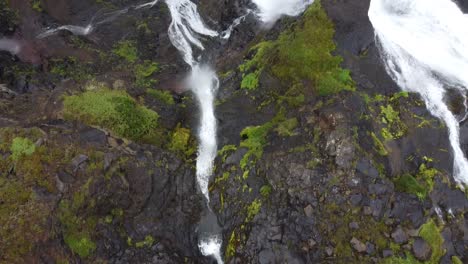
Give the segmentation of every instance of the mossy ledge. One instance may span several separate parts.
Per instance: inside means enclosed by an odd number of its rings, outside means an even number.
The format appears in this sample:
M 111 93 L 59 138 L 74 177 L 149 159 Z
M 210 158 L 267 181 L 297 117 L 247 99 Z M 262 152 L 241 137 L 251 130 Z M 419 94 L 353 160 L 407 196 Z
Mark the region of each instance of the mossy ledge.
M 101 127 L 110 130 L 118 136 L 145 143 L 151 143 L 156 144 L 160 143 L 161 132 L 158 125 L 159 114 L 141 105 L 134 99 L 124 91 L 103 88 L 97 90 L 87 91 L 81 94 L 64 97 L 64 107 L 63 111 L 65 119 L 74 120 L 78 120 L 86 124 Z

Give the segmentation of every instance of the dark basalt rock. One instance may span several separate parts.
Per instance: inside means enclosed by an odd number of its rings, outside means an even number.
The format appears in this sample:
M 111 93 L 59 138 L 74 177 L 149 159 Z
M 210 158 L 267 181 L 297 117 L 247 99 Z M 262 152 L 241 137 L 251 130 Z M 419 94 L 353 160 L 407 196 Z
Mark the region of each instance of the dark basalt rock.
M 240 146 L 242 130 L 249 126 L 259 126 L 273 120 L 279 111 L 275 101 L 290 88 L 290 84 L 266 71 L 260 75 L 258 90 L 247 93 L 239 88 L 243 77 L 238 68 L 251 53 L 250 48 L 263 39 L 272 40 L 301 18 L 285 18 L 267 30 L 251 15 L 233 32 L 230 40 L 205 40 L 208 52 L 202 58 L 219 71 L 221 85 L 216 104 L 219 148 L 234 144 L 237 148 L 216 159 L 216 168 L 210 186 L 210 207 L 220 223 L 223 240 L 222 252 L 227 263 L 377 263 L 386 258 L 412 252 L 421 261 L 427 260 L 432 250 L 418 235 L 420 226 L 435 216 L 438 207 L 445 224 L 441 232 L 447 254 L 441 259 L 444 264 L 454 255 L 466 259 L 465 241 L 468 201 L 464 192 L 456 188 L 450 175 L 453 165 L 447 132 L 429 113 L 416 95 L 396 101 L 394 108 L 409 129 L 400 139 L 382 142 L 389 155 L 378 154 L 370 133 L 380 134 L 382 117 L 374 113 L 381 105 L 364 101 L 363 95 L 389 97 L 400 91 L 382 66 L 372 27 L 367 17 L 369 0 L 321 0 L 322 4 L 335 26 L 336 53 L 343 58 L 343 67 L 349 69 L 356 85 L 356 91 L 321 97 L 307 90 L 302 106 L 284 108 L 285 119 L 296 118 L 298 124 L 289 136 L 281 136 L 274 128 L 266 134 L 262 155 L 244 170 L 239 165 L 249 149 Z M 4 53 L 0 53 L 0 83 L 12 90 L 12 94 L 0 93 L 0 127 L 39 127 L 45 132 L 41 146 L 59 145 L 64 147 L 60 160 L 40 161 L 46 165 L 43 173 L 53 173 L 57 192 L 41 187 L 33 188 L 40 200 L 50 202 L 49 231 L 55 235 L 44 239 L 29 253 L 26 263 L 34 263 L 39 259 L 45 263 L 55 263 L 60 256 L 72 263 L 104 262 L 115 263 L 213 263 L 213 259 L 201 255 L 198 248 L 198 225 L 206 206 L 196 184 L 194 156 L 184 156 L 168 148 L 173 130 L 177 126 L 190 128 L 195 135 L 199 116 L 196 104 L 189 93 L 184 92 L 182 81 L 189 69 L 169 40 L 166 30 L 172 19 L 162 0 L 152 9 L 128 12 L 111 23 L 103 24 L 89 36 L 77 37 L 65 32 L 40 41 L 33 38 L 45 27 L 71 23 L 83 25 L 97 13 L 117 10 L 135 3 L 130 0 L 92 1 L 43 0 L 43 12 L 33 12 L 27 0 L 14 2 L 21 18 L 15 33 L 30 49 L 16 58 Z M 113 133 L 64 119 L 61 112 L 63 96 L 83 92 L 88 81 L 52 75 L 53 62 L 71 56 L 91 63 L 96 73 L 89 77 L 116 89 L 124 89 L 140 103 L 158 112 L 160 125 L 164 130 L 163 142 L 154 146 L 116 137 Z M 170 90 L 174 104 L 165 104 L 147 95 L 145 89 L 135 86 L 135 76 L 129 62 L 126 67 L 100 62 L 100 56 L 113 56 L 112 49 L 121 40 L 133 40 L 141 59 L 158 62 L 161 70 L 152 76 L 159 81 L 149 88 Z M 59 214 L 61 201 L 75 202 L 84 201 L 72 214 L 82 220 L 90 220 L 95 226 L 90 235 L 96 247 L 91 256 L 83 258 L 72 252 L 65 238 L 65 226 Z M 208 26 L 218 30 L 224 30 L 251 5 L 251 1 L 195 1 Z M 424 199 L 398 189 L 395 180 L 406 172 L 418 178 L 419 166 L 426 163 L 440 171 L 433 179 L 433 188 Z M 461 124 L 461 138 L 465 151 L 468 146 L 468 121 Z M 14 168 L 1 168 L 0 177 L 14 178 Z M 419 128 L 413 113 L 433 124 Z M 12 28 L 0 24 L 0 35 L 13 35 Z M 390 242 L 402 244 L 401 253 L 390 249 Z M 8 161 L 11 151 L 0 149 L 0 157 Z M 11 69 L 23 69 L 19 74 Z
M 414 255 L 418 260 L 425 261 L 427 260 L 431 257 L 432 251 L 431 247 L 424 239 L 420 238 L 416 238 L 413 243 L 412 248 Z

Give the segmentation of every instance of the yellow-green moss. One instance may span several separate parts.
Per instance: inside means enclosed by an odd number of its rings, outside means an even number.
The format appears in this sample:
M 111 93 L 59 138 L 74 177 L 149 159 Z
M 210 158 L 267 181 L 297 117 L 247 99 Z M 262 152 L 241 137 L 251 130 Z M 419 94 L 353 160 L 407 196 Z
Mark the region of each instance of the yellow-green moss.
M 138 141 L 147 142 L 159 141 L 158 121 L 159 115 L 155 112 L 139 104 L 124 91 L 119 90 L 99 89 L 101 90 L 88 91 L 79 95 L 67 96 L 64 100 L 64 116 L 68 119 L 79 120 L 87 124 L 99 126 L 113 131 L 116 135 Z
M 175 103 L 175 102 L 173 97 L 169 91 L 165 91 L 153 89 L 148 89 L 146 90 L 147 94 L 148 94 L 157 100 L 167 105 L 174 105 Z
M 194 143 L 191 139 L 191 133 L 189 129 L 181 127 L 178 125 L 172 134 L 170 143 L 168 148 L 173 151 L 180 154 L 184 155 L 188 157 L 194 154 L 196 150 L 195 144 Z
M 139 242 L 136 242 L 135 245 L 136 248 L 149 247 L 150 247 L 154 244 L 155 240 L 154 239 L 151 235 L 147 235 L 149 236 L 146 236 L 144 240 Z
M 15 161 L 19 160 L 22 156 L 29 156 L 33 154 L 35 152 L 36 148 L 35 144 L 30 140 L 27 138 L 18 137 L 14 138 L 10 148 L 12 155 L 11 153 L 11 158 Z
M 419 234 L 432 248 L 432 253 L 431 257 L 427 263 L 434 264 L 439 263 L 440 258 L 445 254 L 445 250 L 443 248 L 443 243 L 444 241 L 439 228 L 436 224 L 433 219 L 431 219 L 423 225 L 422 225 L 420 229 Z
M 133 63 L 137 61 L 138 57 L 138 51 L 136 47 L 135 46 L 135 42 L 133 41 L 120 41 L 114 48 L 113 53 L 123 58 L 128 62 Z
M 263 42 L 256 46 L 257 54 L 250 60 L 243 64 L 240 68 L 244 75 L 243 88 L 253 89 L 257 86 L 259 73 L 266 69 L 270 70 L 274 75 L 282 80 L 298 84 L 305 80 L 312 81 L 315 89 L 318 94 L 323 96 L 336 93 L 345 90 L 354 90 L 354 84 L 350 76 L 350 71 L 341 69 L 341 65 L 342 58 L 332 54 L 336 47 L 333 38 L 335 32 L 333 24 L 326 14 L 321 5 L 320 1 L 315 1 L 305 12 L 302 19 L 291 28 L 280 34 L 279 38 L 273 41 Z
M 147 60 L 146 60 L 142 63 L 138 63 L 140 64 L 135 65 L 134 71 L 135 77 L 135 83 L 138 87 L 147 88 L 148 88 L 156 84 L 156 80 L 152 77 L 153 74 L 159 71 L 159 67 L 158 63 Z

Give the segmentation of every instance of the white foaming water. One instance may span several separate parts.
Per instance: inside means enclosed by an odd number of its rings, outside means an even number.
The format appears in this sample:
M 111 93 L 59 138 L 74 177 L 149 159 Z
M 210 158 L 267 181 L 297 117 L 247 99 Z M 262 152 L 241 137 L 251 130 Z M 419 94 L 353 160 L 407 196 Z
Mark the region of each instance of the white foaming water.
M 223 260 L 220 253 L 221 251 L 222 240 L 219 236 L 215 235 L 205 239 L 202 239 L 199 244 L 200 249 L 202 254 L 206 256 L 212 256 L 216 259 L 217 263 L 223 263 Z
M 75 35 L 84 36 L 88 35 L 92 32 L 94 28 L 90 23 L 88 26 L 84 27 L 72 25 L 68 25 L 60 26 L 56 28 L 50 29 L 38 35 L 37 38 L 40 39 L 48 37 L 57 33 L 60 31 L 68 31 Z
M 447 87 L 458 89 L 462 95 L 468 90 L 468 18 L 452 0 L 372 0 L 370 5 L 369 16 L 379 42 L 383 59 L 388 72 L 401 88 L 407 91 L 419 93 L 425 101 L 429 111 L 435 116 L 443 120 L 447 125 L 454 158 L 454 178 L 459 183 L 468 184 L 468 162 L 460 146 L 459 131 L 459 122 L 443 100 Z
M 187 84 L 195 95 L 198 101 L 201 114 L 199 132 L 199 141 L 198 157 L 196 163 L 196 169 L 197 179 L 200 189 L 208 202 L 209 200 L 209 195 L 208 186 L 213 167 L 213 162 L 217 154 L 217 143 L 216 136 L 217 124 L 214 112 L 214 96 L 219 86 L 219 81 L 214 71 L 207 67 L 196 65 L 193 66 L 191 74 L 187 80 Z
M 195 4 L 189 0 L 165 0 L 168 6 L 172 17 L 172 21 L 169 27 L 169 36 L 172 43 L 182 54 L 186 63 L 193 67 L 196 63 L 193 54 L 192 45 L 196 45 L 200 50 L 204 50 L 204 46 L 198 38 L 196 34 L 213 37 L 218 36 L 219 33 L 206 27 L 202 20 Z
M 257 6 L 260 12 L 258 14 L 263 22 L 268 23 L 272 23 L 284 15 L 291 16 L 295 16 L 299 14 L 304 11 L 307 6 L 314 2 L 314 0 L 252 0 Z
M 199 187 L 207 202 L 209 201 L 209 193 L 208 188 L 209 180 L 212 174 L 213 164 L 217 151 L 217 141 L 216 136 L 217 124 L 214 112 L 214 104 L 215 94 L 219 86 L 219 82 L 215 72 L 208 67 L 200 65 L 198 61 L 194 58 L 192 45 L 201 50 L 205 49 L 199 38 L 200 36 L 215 37 L 219 36 L 219 33 L 206 27 L 202 20 L 195 4 L 189 0 L 165 0 L 172 17 L 172 21 L 169 27 L 169 37 L 172 43 L 181 53 L 185 62 L 191 66 L 192 70 L 187 80 L 187 85 L 195 95 L 199 104 L 201 117 L 199 131 L 198 135 L 199 141 L 198 155 L 196 165 L 196 174 Z M 216 260 L 218 264 L 222 264 L 221 250 L 222 242 L 221 236 L 217 234 L 203 234 L 198 246 L 202 254 L 206 256 L 213 256 Z
M 16 41 L 11 39 L 5 38 L 1 38 L 0 41 L 0 50 L 3 50 L 8 52 L 12 54 L 13 55 L 15 55 L 19 53 L 21 49 L 21 45 Z

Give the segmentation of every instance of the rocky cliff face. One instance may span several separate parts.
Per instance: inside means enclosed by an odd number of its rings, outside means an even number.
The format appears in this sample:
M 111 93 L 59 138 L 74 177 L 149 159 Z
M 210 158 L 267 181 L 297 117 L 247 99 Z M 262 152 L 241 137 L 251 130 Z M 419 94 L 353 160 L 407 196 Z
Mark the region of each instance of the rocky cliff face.
M 380 59 L 367 13 L 369 1 L 324 0 L 315 2 L 301 17 L 281 19 L 271 28 L 264 28 L 251 14 L 234 30 L 230 40 L 206 40 L 207 52 L 201 55 L 218 71 L 221 84 L 216 103 L 218 123 L 219 150 L 210 187 L 211 204 L 222 228 L 224 260 L 228 263 L 465 263 L 467 259 L 467 194 L 456 186 L 451 176 L 452 160 L 446 129 L 442 123 L 431 116 L 417 95 L 403 93 L 387 75 Z M 16 55 L 0 51 L 0 253 L 0 263 L 213 263 L 211 259 L 201 255 L 198 249 L 197 228 L 204 202 L 197 186 L 195 177 L 197 104 L 182 83 L 188 68 L 170 42 L 167 31 L 172 17 L 163 2 L 150 9 L 129 9 L 116 17 L 114 12 L 132 5 L 134 1 L 37 1 L 0 1 L 0 31 L 3 37 L 14 41 L 23 47 Z M 217 30 L 224 30 L 252 4 L 248 1 L 196 1 L 206 24 Z M 87 36 L 76 36 L 66 31 L 41 39 L 35 37 L 46 28 L 69 24 L 85 26 L 91 21 L 99 21 L 109 18 Z M 455 101 L 454 110 L 464 111 Z M 467 141 L 462 138 L 465 153 Z

